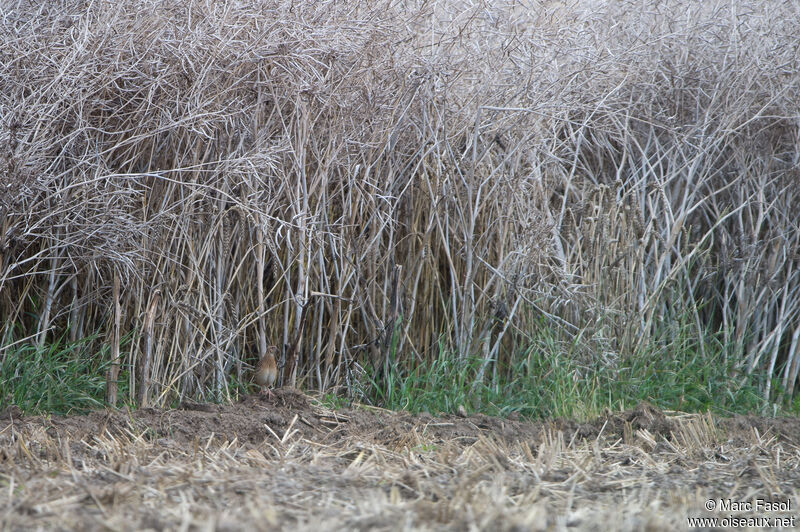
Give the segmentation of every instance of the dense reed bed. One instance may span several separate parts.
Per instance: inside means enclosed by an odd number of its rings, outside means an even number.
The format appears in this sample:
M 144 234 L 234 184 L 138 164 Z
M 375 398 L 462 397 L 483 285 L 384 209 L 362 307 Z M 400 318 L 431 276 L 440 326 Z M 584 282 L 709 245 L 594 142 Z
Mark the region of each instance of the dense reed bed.
M 183 397 L 228 398 L 269 344 L 281 346 L 281 384 L 361 394 L 369 381 L 380 387 L 391 374 L 428 366 L 443 355 L 479 360 L 470 378 L 477 383 L 500 383 L 545 330 L 582 371 L 623 367 L 635 356 L 669 357 L 682 348 L 696 350 L 698 359 L 718 354 L 732 380 L 760 373 L 764 398 L 790 397 L 798 382 L 800 325 L 798 126 L 800 94 L 799 15 L 795 4 L 744 0 L 720 2 L 365 2 L 57 1 L 44 3 L 5 0 L 0 7 L 0 356 L 4 363 L 22 348 L 93 336 L 97 361 L 108 372 L 107 399 L 118 401 L 117 382 L 139 402 L 161 405 Z

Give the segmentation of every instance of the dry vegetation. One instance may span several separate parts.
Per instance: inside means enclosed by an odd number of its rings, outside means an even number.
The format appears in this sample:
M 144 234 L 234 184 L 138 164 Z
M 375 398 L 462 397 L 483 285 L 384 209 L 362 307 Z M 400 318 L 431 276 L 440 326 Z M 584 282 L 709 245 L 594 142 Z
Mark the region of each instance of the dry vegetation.
M 0 526 L 5 530 L 29 530 L 37 527 L 76 530 L 480 530 L 686 530 L 688 517 L 710 516 L 773 517 L 797 515 L 800 479 L 799 420 L 715 419 L 709 415 L 666 415 L 648 405 L 583 424 L 563 420 L 536 424 L 479 416 L 438 418 L 360 408 L 336 412 L 312 404 L 298 393 L 282 389 L 273 402 L 255 399 L 228 406 L 187 404 L 176 410 L 141 409 L 132 413 L 112 411 L 68 418 L 17 418 L 8 410 L 0 419 L 0 484 L 10 496 L 0 509 Z M 791 501 L 791 512 L 706 512 L 702 506 L 710 498 L 749 502 L 757 499 Z
M 282 347 L 282 383 L 325 391 L 343 384 L 354 394 L 366 371 L 425 365 L 445 351 L 482 358 L 478 380 L 498 379 L 536 327 L 546 326 L 590 361 L 610 365 L 647 344 L 679 316 L 688 317 L 699 338 L 718 333 L 734 375 L 756 371 L 774 376 L 782 390 L 794 391 L 800 363 L 798 128 L 800 15 L 792 2 L 578 2 L 245 2 L 116 0 L 35 2 L 4 0 L 0 6 L 0 310 L 2 358 L 19 346 L 95 334 L 124 370 L 131 396 L 158 406 L 187 397 L 230 398 L 230 375 L 239 379 L 271 342 Z M 110 367 L 110 397 L 120 366 Z M 774 397 L 769 378 L 761 392 Z
M 554 383 L 553 401 L 567 406 L 572 388 L 598 384 L 588 404 L 562 412 L 595 413 L 629 399 L 603 400 L 602 378 L 612 382 L 640 361 L 676 358 L 676 367 L 640 374 L 638 384 L 669 388 L 680 401 L 691 392 L 677 373 L 697 374 L 696 387 L 713 389 L 709 366 L 732 383 L 731 401 L 758 376 L 759 394 L 777 407 L 792 400 L 800 372 L 800 8 L 791 2 L 662 0 L 597 2 L 403 1 L 0 0 L 0 494 L 0 528 L 131 529 L 500 529 L 655 530 L 683 528 L 709 498 L 786 500 L 798 507 L 800 422 L 790 419 L 722 418 L 662 411 L 647 405 L 585 423 L 557 420 L 535 423 L 465 414 L 505 394 L 542 395 L 521 378 L 537 372 Z M 461 415 L 410 415 L 364 406 L 332 411 L 339 395 L 406 406 L 413 393 L 397 385 L 400 374 L 434 388 L 461 387 L 440 409 Z M 250 367 L 271 343 L 280 347 L 280 385 L 319 391 L 321 403 L 287 388 L 271 400 L 242 396 Z M 36 390 L 35 411 L 87 409 L 87 389 L 105 385 L 107 402 L 142 407 L 69 417 L 23 417 L 11 404 L 21 388 Z M 497 403 L 496 410 L 543 416 L 549 412 Z M 237 400 L 217 406 L 193 400 Z

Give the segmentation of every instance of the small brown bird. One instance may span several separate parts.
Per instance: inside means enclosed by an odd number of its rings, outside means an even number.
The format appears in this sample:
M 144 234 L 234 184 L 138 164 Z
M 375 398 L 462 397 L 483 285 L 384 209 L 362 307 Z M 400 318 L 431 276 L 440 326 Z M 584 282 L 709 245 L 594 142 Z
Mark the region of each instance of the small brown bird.
M 259 361 L 255 369 L 255 381 L 261 388 L 261 394 L 265 393 L 270 397 L 274 396 L 272 392 L 269 388 L 273 385 L 277 378 L 278 370 L 276 360 L 276 356 L 279 349 L 275 346 L 269 346 L 264 355 Z

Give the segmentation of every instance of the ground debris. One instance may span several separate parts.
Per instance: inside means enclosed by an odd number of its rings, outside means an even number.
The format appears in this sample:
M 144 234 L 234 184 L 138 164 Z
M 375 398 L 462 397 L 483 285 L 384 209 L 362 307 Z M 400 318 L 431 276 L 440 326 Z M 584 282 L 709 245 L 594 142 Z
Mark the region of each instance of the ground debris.
M 12 494 L 0 519 L 2 529 L 176 529 L 180 528 L 338 530 L 466 530 L 597 530 L 686 529 L 686 518 L 717 515 L 704 509 L 706 500 L 789 500 L 796 515 L 796 486 L 800 484 L 800 420 L 742 417 L 721 420 L 710 415 L 666 412 L 644 403 L 631 410 L 607 414 L 586 424 L 565 420 L 533 422 L 476 415 L 420 415 L 357 407 L 334 412 L 296 390 L 276 390 L 274 398 L 253 396 L 231 405 L 203 405 L 184 402 L 175 410 L 99 411 L 83 416 L 57 417 L 22 416 L 17 411 L 0 418 L 0 473 L 5 493 Z M 751 512 L 742 516 L 775 516 Z

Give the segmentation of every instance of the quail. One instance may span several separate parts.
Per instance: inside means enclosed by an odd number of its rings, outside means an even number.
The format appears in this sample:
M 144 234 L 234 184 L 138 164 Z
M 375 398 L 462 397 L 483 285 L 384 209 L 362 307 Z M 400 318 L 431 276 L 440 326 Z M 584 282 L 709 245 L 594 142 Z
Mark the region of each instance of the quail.
M 255 382 L 261 389 L 262 394 L 266 393 L 270 397 L 274 396 L 269 388 L 276 382 L 278 372 L 276 360 L 276 355 L 279 349 L 275 346 L 269 346 L 264 355 L 259 361 L 255 370 Z

